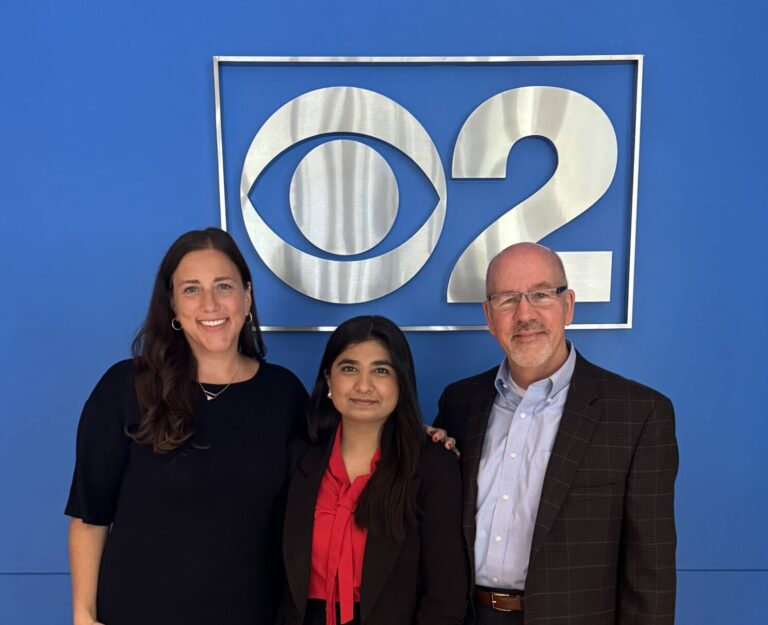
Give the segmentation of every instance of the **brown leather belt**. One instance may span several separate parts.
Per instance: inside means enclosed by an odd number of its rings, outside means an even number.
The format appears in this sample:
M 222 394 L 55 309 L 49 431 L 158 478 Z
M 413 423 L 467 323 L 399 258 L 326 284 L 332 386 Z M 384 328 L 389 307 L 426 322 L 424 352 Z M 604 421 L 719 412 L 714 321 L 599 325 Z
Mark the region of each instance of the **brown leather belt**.
M 494 592 L 475 589 L 474 594 L 475 600 L 498 611 L 504 612 L 523 611 L 523 595 L 519 593 L 513 594 L 516 591 L 510 591 L 509 593 L 501 592 Z

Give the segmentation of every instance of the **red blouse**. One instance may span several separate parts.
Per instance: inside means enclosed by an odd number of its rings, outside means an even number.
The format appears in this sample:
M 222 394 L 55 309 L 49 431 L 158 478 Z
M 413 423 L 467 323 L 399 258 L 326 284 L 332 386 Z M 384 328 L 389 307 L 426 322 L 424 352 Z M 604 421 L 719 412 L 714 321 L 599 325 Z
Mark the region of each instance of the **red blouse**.
M 326 625 L 336 625 L 336 601 L 340 604 L 342 625 L 354 619 L 354 601 L 359 601 L 364 553 L 368 529 L 359 528 L 354 520 L 354 511 L 360 495 L 374 470 L 380 455 L 380 450 L 376 451 L 371 461 L 371 469 L 369 474 L 358 476 L 351 484 L 343 460 L 340 446 L 341 428 L 339 424 L 327 468 L 322 478 L 315 506 L 311 566 L 308 598 L 326 601 Z

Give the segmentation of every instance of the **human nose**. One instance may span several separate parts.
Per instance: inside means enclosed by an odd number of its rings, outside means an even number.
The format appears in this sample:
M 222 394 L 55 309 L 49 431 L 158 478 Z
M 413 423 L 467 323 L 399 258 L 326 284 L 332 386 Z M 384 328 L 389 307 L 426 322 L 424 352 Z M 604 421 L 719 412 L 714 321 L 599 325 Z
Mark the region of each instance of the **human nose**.
M 214 310 L 218 308 L 218 298 L 214 290 L 204 289 L 203 292 L 203 305 L 204 309 L 209 310 Z
M 515 313 L 516 317 L 525 319 L 535 316 L 535 309 L 528 298 L 528 293 L 523 292 L 517 305 L 515 309 Z
M 368 373 L 361 373 L 356 380 L 355 386 L 358 392 L 367 393 L 371 391 L 373 387 L 372 381 Z

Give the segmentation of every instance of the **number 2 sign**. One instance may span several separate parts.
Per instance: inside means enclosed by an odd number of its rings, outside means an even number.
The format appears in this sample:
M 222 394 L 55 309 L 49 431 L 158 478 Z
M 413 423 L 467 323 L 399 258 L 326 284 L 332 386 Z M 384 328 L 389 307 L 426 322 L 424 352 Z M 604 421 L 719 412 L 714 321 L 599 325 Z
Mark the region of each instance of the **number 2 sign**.
M 260 260 L 253 284 L 267 329 L 324 329 L 353 314 L 385 313 L 409 329 L 475 329 L 488 261 L 506 246 L 521 241 L 540 241 L 560 253 L 578 302 L 575 328 L 631 328 L 633 265 L 642 56 L 613 57 L 363 58 L 214 57 L 214 74 L 222 226 L 240 241 L 247 240 Z M 222 68 L 260 69 L 258 80 L 233 75 L 224 77 Z M 494 181 L 504 181 L 509 197 L 499 192 L 487 201 Z M 524 191 L 526 174 L 540 186 Z M 227 196 L 240 198 L 236 208 L 227 203 Z M 489 213 L 480 204 L 494 204 Z

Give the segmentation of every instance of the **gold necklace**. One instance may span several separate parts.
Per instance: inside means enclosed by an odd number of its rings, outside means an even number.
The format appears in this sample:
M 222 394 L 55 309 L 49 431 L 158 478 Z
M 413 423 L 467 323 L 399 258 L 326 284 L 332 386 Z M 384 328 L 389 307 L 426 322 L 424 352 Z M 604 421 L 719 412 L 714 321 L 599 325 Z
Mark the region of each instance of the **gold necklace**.
M 239 372 L 241 362 L 238 358 L 238 365 L 234 374 L 230 382 L 224 386 L 225 387 L 215 393 L 206 389 L 200 381 L 198 383 L 205 396 L 207 401 L 211 401 L 215 399 L 227 390 L 235 380 Z

